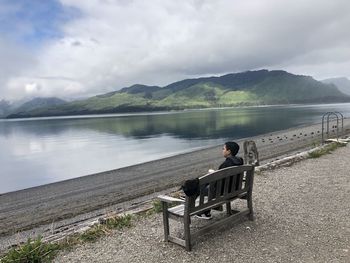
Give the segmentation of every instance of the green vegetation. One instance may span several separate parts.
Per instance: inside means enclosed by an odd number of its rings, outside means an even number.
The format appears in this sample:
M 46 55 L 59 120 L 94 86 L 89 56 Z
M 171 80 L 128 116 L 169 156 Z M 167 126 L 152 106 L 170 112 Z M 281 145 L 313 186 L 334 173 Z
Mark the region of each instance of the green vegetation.
M 34 240 L 29 239 L 24 245 L 20 245 L 16 248 L 12 248 L 1 260 L 0 262 L 4 263 L 17 262 L 23 263 L 28 262 L 49 262 L 55 257 L 58 252 L 60 248 L 59 244 L 46 243 L 42 242 L 40 237 Z
M 314 151 L 310 153 L 309 154 L 309 158 L 318 158 L 326 154 L 328 154 L 332 152 L 338 148 L 341 147 L 345 146 L 347 144 L 339 143 L 335 142 L 327 145 L 321 149 Z
M 254 93 L 250 91 L 229 91 L 224 94 L 224 96 L 221 96 L 218 102 L 220 105 L 227 106 L 235 105 L 250 104 L 252 105 L 256 104 L 256 105 L 260 104 L 259 101 L 260 101 L 258 96 Z
M 199 108 L 260 105 L 273 104 L 306 103 L 349 102 L 350 97 L 343 94 L 332 84 L 327 84 L 317 81 L 310 77 L 304 76 L 294 75 L 284 71 L 277 71 L 259 70 L 233 74 L 229 74 L 219 77 L 211 77 L 185 80 L 173 83 L 165 87 L 150 86 L 142 85 L 134 85 L 128 88 L 124 88 L 119 91 L 112 92 L 73 102 L 38 108 L 21 112 L 16 112 L 8 116 L 9 118 L 24 117 L 51 116 L 108 113 L 171 110 L 177 110 Z
M 154 200 L 152 204 L 153 204 L 153 210 L 155 213 L 159 213 L 162 212 L 162 206 L 161 201 L 157 199 L 158 200 Z
M 101 224 L 95 225 L 91 228 L 85 232 L 81 234 L 76 237 L 75 238 L 76 243 L 79 243 L 79 241 L 86 242 L 93 242 L 113 229 L 117 229 L 120 230 L 127 227 L 131 227 L 132 215 L 126 215 L 124 216 L 120 216 L 108 218 Z
M 127 227 L 127 228 L 132 226 L 131 222 L 133 218 L 133 216 L 129 214 L 128 215 L 115 217 L 109 218 L 106 221 L 106 227 L 109 229 L 116 229 L 120 230 Z
M 125 215 L 123 216 L 119 216 L 108 218 L 101 224 L 95 225 L 88 230 L 80 234 L 76 234 L 65 239 L 57 243 L 51 243 L 43 242 L 41 236 L 34 240 L 28 239 L 26 243 L 13 248 L 4 255 L 0 260 L 1 263 L 18 262 L 22 263 L 31 262 L 51 262 L 60 250 L 72 248 L 75 245 L 80 244 L 86 242 L 94 242 L 103 236 L 111 232 L 111 230 L 116 229 L 120 230 L 124 228 L 132 226 L 133 215 Z

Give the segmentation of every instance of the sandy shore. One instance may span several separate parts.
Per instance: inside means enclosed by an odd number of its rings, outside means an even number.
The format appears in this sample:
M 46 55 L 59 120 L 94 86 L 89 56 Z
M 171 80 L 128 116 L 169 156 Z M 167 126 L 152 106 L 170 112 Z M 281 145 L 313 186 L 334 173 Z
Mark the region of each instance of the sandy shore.
M 30 229 L 41 225 L 51 228 L 78 221 L 114 210 L 122 209 L 131 204 L 122 202 L 159 191 L 179 184 L 182 180 L 204 174 L 208 169 L 217 167 L 222 160 L 221 145 L 201 150 L 176 156 L 129 167 L 92 175 L 6 194 L 0 195 L 0 245 L 7 244 L 6 240 L 21 230 Z M 297 128 L 249 138 L 256 141 L 262 163 L 273 159 L 280 158 L 285 154 L 309 147 L 314 143 L 320 143 L 321 137 L 321 123 L 309 126 Z M 344 133 L 350 133 L 350 120 L 346 119 L 344 123 Z M 242 143 L 244 139 L 238 141 Z

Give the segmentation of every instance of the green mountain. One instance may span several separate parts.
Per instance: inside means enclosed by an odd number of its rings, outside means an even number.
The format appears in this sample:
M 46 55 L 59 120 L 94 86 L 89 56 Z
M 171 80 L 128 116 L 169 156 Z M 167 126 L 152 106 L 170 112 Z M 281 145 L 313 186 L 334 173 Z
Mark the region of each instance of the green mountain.
M 277 71 L 259 70 L 226 75 L 218 77 L 211 77 L 192 79 L 188 79 L 173 83 L 164 87 L 140 85 L 139 84 L 116 91 L 96 96 L 83 100 L 75 101 L 56 106 L 40 108 L 24 112 L 9 115 L 8 118 L 42 116 L 51 116 L 108 113 L 165 110 L 175 110 L 214 107 L 224 107 L 257 105 L 303 103 L 349 102 L 350 98 L 339 91 L 335 85 L 322 83 L 308 76 L 294 75 L 284 71 Z
M 323 83 L 332 84 L 333 84 L 343 93 L 347 95 L 350 95 L 350 80 L 344 77 L 340 77 L 342 78 L 333 78 L 322 80 Z

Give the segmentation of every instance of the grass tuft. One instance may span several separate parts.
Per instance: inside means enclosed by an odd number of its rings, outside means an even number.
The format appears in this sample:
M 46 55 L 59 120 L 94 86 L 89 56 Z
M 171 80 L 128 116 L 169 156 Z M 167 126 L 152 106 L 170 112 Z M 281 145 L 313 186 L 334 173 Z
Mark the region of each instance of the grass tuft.
M 94 242 L 100 238 L 101 237 L 109 233 L 111 229 L 116 229 L 120 230 L 127 227 L 131 227 L 132 223 L 131 223 L 133 216 L 131 215 L 126 215 L 122 216 L 119 216 L 107 218 L 102 224 L 96 225 L 91 228 L 85 232 L 81 234 L 80 233 L 79 239 L 84 242 Z
M 33 240 L 29 238 L 26 243 L 13 248 L 2 258 L 1 258 L 0 262 L 4 263 L 15 262 L 25 263 L 26 262 L 51 262 L 58 252 L 60 248 L 59 244 L 46 243 L 42 242 L 41 237 L 36 238 L 38 239 Z
M 152 204 L 153 204 L 153 209 L 155 213 L 159 213 L 162 212 L 162 204 L 160 200 L 154 200 Z
M 102 225 L 96 225 L 91 228 L 78 236 L 79 239 L 83 242 L 94 242 L 96 241 L 105 234 L 108 233 L 107 229 Z
M 332 152 L 338 148 L 341 147 L 345 146 L 345 144 L 339 143 L 335 142 L 337 143 L 332 143 L 327 145 L 323 148 L 309 153 L 309 158 L 318 158 L 326 154 L 328 154 Z
M 43 242 L 41 236 L 34 240 L 28 239 L 26 243 L 13 248 L 4 255 L 0 260 L 1 263 L 17 262 L 21 263 L 34 262 L 42 263 L 40 262 L 51 262 L 60 250 L 72 248 L 75 245 L 87 242 L 95 242 L 101 237 L 105 235 L 110 233 L 112 229 L 116 229 L 120 230 L 124 228 L 132 226 L 133 215 L 125 215 L 123 216 L 119 216 L 108 218 L 101 224 L 96 225 L 91 228 L 83 233 L 74 235 L 66 238 L 58 243 Z
M 133 216 L 129 214 L 128 215 L 113 217 L 109 218 L 106 220 L 106 224 L 107 228 L 112 229 L 122 229 L 126 227 L 130 227 L 132 226 L 132 222 Z

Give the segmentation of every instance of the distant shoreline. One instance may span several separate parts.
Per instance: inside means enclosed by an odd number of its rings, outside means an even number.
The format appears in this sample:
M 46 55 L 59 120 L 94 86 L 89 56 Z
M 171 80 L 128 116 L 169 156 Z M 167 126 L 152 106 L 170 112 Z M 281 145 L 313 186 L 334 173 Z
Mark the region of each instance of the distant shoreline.
M 164 110 L 160 109 L 159 110 L 141 111 L 119 112 L 86 113 L 78 114 L 55 115 L 26 117 L 27 116 L 11 117 L 0 117 L 0 120 L 6 121 L 25 120 L 38 120 L 61 119 L 69 119 L 92 118 L 107 118 L 109 117 L 124 116 L 151 115 L 164 114 L 175 113 L 179 113 L 189 111 L 215 110 L 236 109 L 254 108 L 277 107 L 292 107 L 299 106 L 328 105 L 349 104 L 350 100 L 345 102 L 318 103 L 306 103 L 276 104 L 271 104 L 249 105 L 242 106 L 244 105 L 221 107 L 211 107 L 195 108 L 173 109 Z
M 174 112 L 194 111 L 201 110 L 224 109 L 244 108 L 267 107 L 275 107 L 282 106 L 280 107 L 293 106 L 298 106 L 321 105 L 344 104 L 350 103 L 350 99 L 344 98 L 344 101 L 319 103 L 315 102 L 306 103 L 274 104 L 268 104 L 236 105 L 220 107 L 211 107 L 189 108 L 172 108 L 174 109 L 168 108 L 150 109 L 146 108 L 140 111 L 138 109 L 134 110 L 128 110 L 124 111 L 116 110 L 86 111 L 77 112 L 64 114 L 59 114 L 25 115 L 11 114 L 0 118 L 5 120 L 22 119 L 33 119 L 56 118 L 72 117 L 81 118 L 84 116 L 91 115 L 96 116 L 105 115 L 107 116 L 117 114 L 126 115 L 130 114 L 131 115 L 147 114 L 154 113 L 158 113 L 167 112 L 165 113 Z

